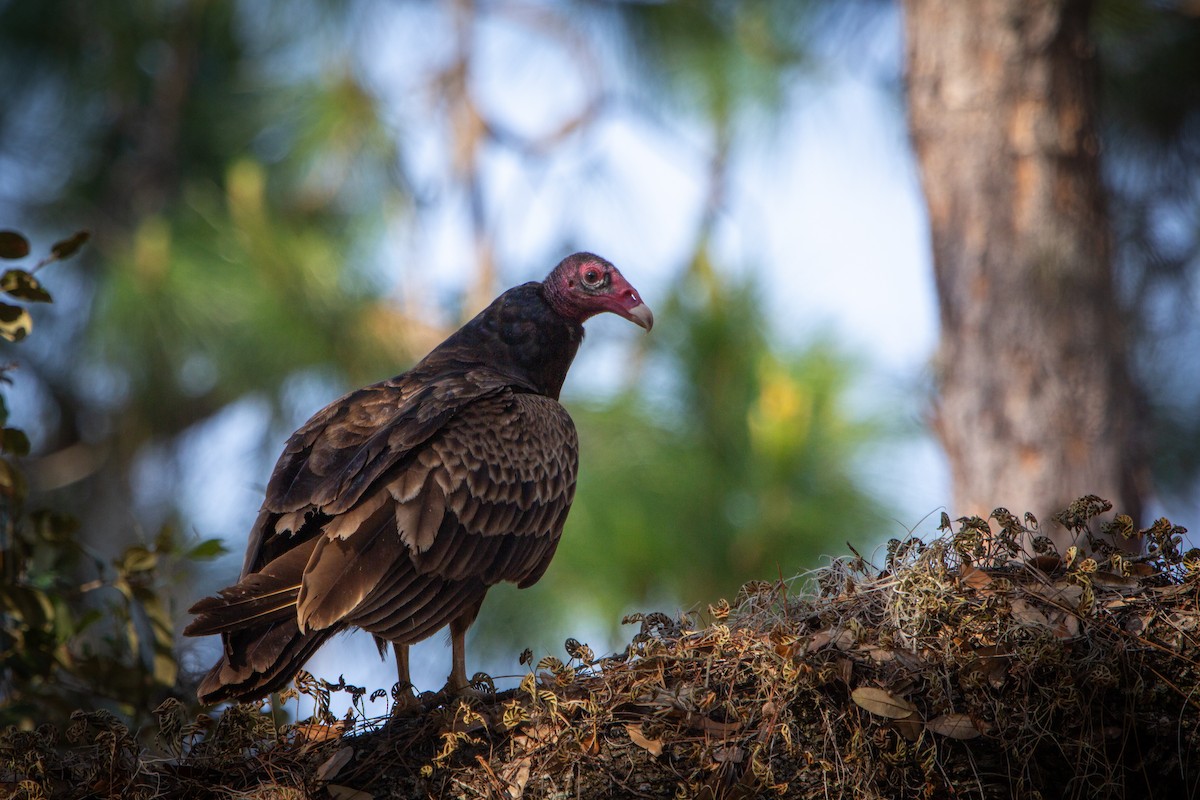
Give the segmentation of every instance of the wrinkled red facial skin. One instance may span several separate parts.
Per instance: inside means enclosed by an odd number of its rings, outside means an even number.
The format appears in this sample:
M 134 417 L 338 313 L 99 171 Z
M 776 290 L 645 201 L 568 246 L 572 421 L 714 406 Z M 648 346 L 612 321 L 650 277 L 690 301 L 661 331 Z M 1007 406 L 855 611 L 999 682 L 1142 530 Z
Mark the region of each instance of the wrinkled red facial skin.
M 614 313 L 649 331 L 653 325 L 653 316 L 634 287 L 628 282 L 616 267 L 604 259 L 589 253 L 577 253 L 563 260 L 547 278 L 544 284 L 547 300 L 559 314 L 580 323 L 597 314 L 605 312 Z

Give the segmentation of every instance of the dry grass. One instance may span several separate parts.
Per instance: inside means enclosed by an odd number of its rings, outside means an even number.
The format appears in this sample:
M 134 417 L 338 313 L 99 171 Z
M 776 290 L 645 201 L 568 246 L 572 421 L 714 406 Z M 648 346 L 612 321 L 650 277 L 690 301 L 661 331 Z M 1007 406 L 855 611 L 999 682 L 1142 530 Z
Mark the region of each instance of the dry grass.
M 841 559 L 792 586 L 784 582 L 748 584 L 734 604 L 712 605 L 703 623 L 656 614 L 634 616 L 641 629 L 623 654 L 597 659 L 584 644 L 567 641 L 567 661 L 544 657 L 516 690 L 471 701 L 437 698 L 386 721 L 357 713 L 335 720 L 328 710 L 330 693 L 363 691 L 304 678 L 299 690 L 318 699 L 318 715 L 305 723 L 276 728 L 269 717 L 245 706 L 228 710 L 219 718 L 185 719 L 178 704 L 160 708 L 162 756 L 150 758 L 115 718 L 82 714 L 60 742 L 55 730 L 0 735 L 0 785 L 21 797 L 448 797 L 710 797 L 867 798 L 1200 797 L 1200 551 L 1179 552 L 1179 530 L 1164 520 L 1144 532 L 1148 555 L 1132 559 L 1088 537 L 1088 526 L 1105 505 L 1086 497 L 1059 518 L 1080 535 L 1080 546 L 1058 556 L 1032 522 L 998 510 L 989 521 L 969 517 L 931 543 L 892 541 L 881 566 L 857 557 Z M 1127 518 L 1118 517 L 1107 533 L 1133 532 Z

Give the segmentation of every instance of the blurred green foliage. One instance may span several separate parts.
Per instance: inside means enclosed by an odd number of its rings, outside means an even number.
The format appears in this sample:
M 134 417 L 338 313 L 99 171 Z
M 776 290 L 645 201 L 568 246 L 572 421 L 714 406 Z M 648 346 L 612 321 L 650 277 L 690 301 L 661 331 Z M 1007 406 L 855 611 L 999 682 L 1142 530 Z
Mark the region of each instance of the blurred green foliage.
M 0 726 L 15 725 L 28 730 L 44 723 L 65 723 L 75 710 L 110 706 L 138 724 L 152 720 L 152 708 L 177 689 L 179 679 L 172 614 L 167 588 L 193 562 L 218 556 L 224 549 L 217 539 L 187 545 L 170 527 L 163 527 L 150 543 L 129 545 L 107 562 L 93 553 L 78 537 L 78 522 L 59 510 L 26 510 L 28 488 L 20 458 L 28 455 L 29 441 L 22 430 L 8 426 L 7 404 L 0 397 L 0 505 Z M 32 270 L 7 269 L 0 278 L 0 289 L 10 300 L 49 303 L 52 298 L 33 275 L 49 263 L 71 257 L 88 238 L 85 232 L 61 241 Z M 0 259 L 21 259 L 31 252 L 26 239 L 13 231 L 1 231 Z M 0 327 L 0 335 L 14 341 L 25 339 L 31 327 Z M 20 309 L 28 320 L 25 308 L 4 301 L 0 307 Z M 3 384 L 11 383 L 8 366 L 0 375 Z
M 885 433 L 883 425 L 853 418 L 846 409 L 846 393 L 854 374 L 849 358 L 825 341 L 790 349 L 771 343 L 763 324 L 762 306 L 753 281 L 728 279 L 706 266 L 702 255 L 666 302 L 651 352 L 670 365 L 675 378 L 669 397 L 655 397 L 644 391 L 628 393 L 611 403 L 591 405 L 579 413 L 581 449 L 589 469 L 581 471 L 579 503 L 555 568 L 590 599 L 601 599 L 611 615 L 656 599 L 675 598 L 688 605 L 732 597 L 745 580 L 793 576 L 846 539 L 877 535 L 885 515 L 852 475 L 853 456 Z
M 472 635 L 486 646 L 511 650 L 514 643 L 556 649 L 564 634 L 580 634 L 579 619 L 589 619 L 614 640 L 621 614 L 646 608 L 703 609 L 720 598 L 735 599 L 740 585 L 751 580 L 788 578 L 816 564 L 819 556 L 838 551 L 845 540 L 872 541 L 888 528 L 882 505 L 861 486 L 853 471 L 856 456 L 894 431 L 881 420 L 854 417 L 847 409 L 847 394 L 856 375 L 853 359 L 825 340 L 789 349 L 771 340 L 765 325 L 759 289 L 751 278 L 734 279 L 714 269 L 702 250 L 656 314 L 658 321 L 641 358 L 672 378 L 665 387 L 644 379 L 610 400 L 569 405 L 580 432 L 581 468 L 577 498 L 553 564 L 539 584 L 519 593 L 505 586 L 493 589 Z
M 337 364 L 347 381 L 378 378 L 384 371 L 375 329 L 370 324 L 374 299 L 352 281 L 335 241 L 319 230 L 275 211 L 266 197 L 266 169 L 253 159 L 232 162 L 224 177 L 224 189 L 206 184 L 187 188 L 186 206 L 170 217 L 156 214 L 139 220 L 130 240 L 113 259 L 111 275 L 99 289 L 89 354 L 120 372 L 127 396 L 122 414 L 139 428 L 139 440 L 173 434 L 249 392 L 278 389 L 289 376 L 302 369 Z
M 670 97 L 675 105 L 700 115 L 719 129 L 749 121 L 755 111 L 777 112 L 785 107 L 787 93 L 797 70 L 810 65 L 810 39 L 815 32 L 816 7 L 807 0 L 752 0 L 745 2 L 722 0 L 688 0 L 676 3 L 620 3 L 613 5 L 638 73 L 651 79 L 648 86 L 653 94 Z
M 387 216 L 407 204 L 394 131 L 382 123 L 378 102 L 343 48 L 323 48 L 325 35 L 337 40 L 351 23 L 331 4 L 203 2 L 86 3 L 57 1 L 0 6 L 0 80 L 10 100 L 0 110 L 0 125 L 19 180 L 33 196 L 19 199 L 35 220 L 70 213 L 97 233 L 87 271 L 72 275 L 75 288 L 53 325 L 57 344 L 28 353 L 46 404 L 45 449 L 67 453 L 75 443 L 103 444 L 104 460 L 66 472 L 83 475 L 58 501 L 94 504 L 101 519 L 85 521 L 84 535 L 96 544 L 113 540 L 102 530 L 115 524 L 108 506 L 129 506 L 111 498 L 131 490 L 120 481 L 147 446 L 164 447 L 235 400 L 253 392 L 278 405 L 286 378 L 304 369 L 326 369 L 333 390 L 384 377 L 415 354 L 390 305 L 381 303 L 364 242 L 374 241 Z M 57 190 L 38 196 L 47 169 L 60 169 Z

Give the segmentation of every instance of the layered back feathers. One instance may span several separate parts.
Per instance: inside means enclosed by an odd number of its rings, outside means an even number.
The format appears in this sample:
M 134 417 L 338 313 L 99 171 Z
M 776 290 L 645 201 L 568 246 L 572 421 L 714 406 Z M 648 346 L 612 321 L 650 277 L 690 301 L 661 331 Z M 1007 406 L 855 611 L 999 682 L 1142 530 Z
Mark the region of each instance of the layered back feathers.
M 584 334 L 580 321 L 562 317 L 547 302 L 539 282 L 510 289 L 405 374 L 345 395 L 320 411 L 290 438 L 272 474 L 250 541 L 239 583 L 195 604 L 187 635 L 221 634 L 223 657 L 203 680 L 199 692 L 202 702 L 254 699 L 283 687 L 331 634 L 355 625 L 399 645 L 419 641 L 452 621 L 474 616 L 488 588 L 503 580 L 529 586 L 543 575 L 557 545 L 574 493 L 578 460 L 575 428 L 557 397 Z

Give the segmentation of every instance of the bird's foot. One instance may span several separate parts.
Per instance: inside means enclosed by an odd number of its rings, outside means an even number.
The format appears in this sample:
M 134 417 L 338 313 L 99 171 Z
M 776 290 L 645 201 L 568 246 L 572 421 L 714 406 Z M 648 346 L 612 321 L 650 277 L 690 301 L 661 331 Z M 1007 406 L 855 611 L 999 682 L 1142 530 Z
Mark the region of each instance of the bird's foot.
M 392 688 L 392 703 L 391 716 L 409 716 L 424 708 L 423 700 L 414 693 L 414 687 L 410 684 L 396 684 Z
M 439 694 L 448 700 L 455 699 L 463 699 L 469 702 L 479 701 L 494 698 L 496 693 L 493 679 L 485 673 L 477 672 L 470 681 L 462 680 L 456 680 L 454 675 L 450 676 L 445 686 Z

